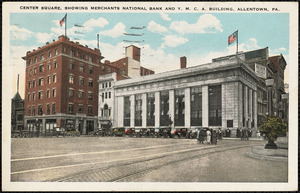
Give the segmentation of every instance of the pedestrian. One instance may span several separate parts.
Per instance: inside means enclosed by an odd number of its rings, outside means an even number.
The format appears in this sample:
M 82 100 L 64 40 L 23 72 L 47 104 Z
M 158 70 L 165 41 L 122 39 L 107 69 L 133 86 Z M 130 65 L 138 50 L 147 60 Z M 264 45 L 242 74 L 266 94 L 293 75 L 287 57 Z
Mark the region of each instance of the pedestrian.
M 247 140 L 248 142 L 249 138 L 248 136 L 249 130 L 247 129 L 245 129 L 244 140 Z
M 253 132 L 252 128 L 250 128 L 249 133 L 249 135 L 248 135 L 250 139 L 252 136 L 252 130 Z
M 211 140 L 211 144 L 217 145 L 217 136 L 218 138 L 217 131 L 215 130 L 211 130 L 211 134 L 212 132 L 211 137 L 212 135 Z
M 239 138 L 241 137 L 241 132 L 240 128 L 237 128 L 237 132 L 236 137 Z
M 244 140 L 245 130 L 243 129 L 245 128 L 241 129 L 241 140 Z
M 210 144 L 211 144 L 211 133 L 210 129 L 207 129 L 206 131 L 207 143 Z
M 222 140 L 222 131 L 220 127 L 218 131 L 219 139 L 220 140 Z
M 260 138 L 260 133 L 261 132 L 257 131 L 257 138 Z

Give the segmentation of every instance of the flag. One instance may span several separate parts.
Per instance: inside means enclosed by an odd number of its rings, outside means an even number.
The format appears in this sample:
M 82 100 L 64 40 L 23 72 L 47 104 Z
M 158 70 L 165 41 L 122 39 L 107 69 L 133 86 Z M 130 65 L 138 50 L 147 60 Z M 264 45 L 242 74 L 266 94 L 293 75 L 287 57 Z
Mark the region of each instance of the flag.
M 66 13 L 65 15 L 59 22 L 60 26 L 62 26 L 66 19 L 67 15 Z
M 228 37 L 228 45 L 229 45 L 235 42 L 238 37 L 238 31 L 236 31 Z

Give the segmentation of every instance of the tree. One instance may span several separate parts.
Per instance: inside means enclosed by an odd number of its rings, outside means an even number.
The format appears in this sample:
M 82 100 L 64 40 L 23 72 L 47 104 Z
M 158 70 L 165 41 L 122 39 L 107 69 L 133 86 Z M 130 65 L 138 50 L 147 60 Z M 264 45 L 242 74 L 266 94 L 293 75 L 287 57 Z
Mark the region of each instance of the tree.
M 288 129 L 287 124 L 283 122 L 283 121 L 281 118 L 273 116 L 267 116 L 264 122 L 260 127 L 259 129 L 260 131 L 263 135 L 266 140 L 268 140 L 268 142 L 265 147 L 267 149 L 277 149 L 277 145 L 273 142 L 276 141 L 278 137 L 283 136 L 285 135 Z

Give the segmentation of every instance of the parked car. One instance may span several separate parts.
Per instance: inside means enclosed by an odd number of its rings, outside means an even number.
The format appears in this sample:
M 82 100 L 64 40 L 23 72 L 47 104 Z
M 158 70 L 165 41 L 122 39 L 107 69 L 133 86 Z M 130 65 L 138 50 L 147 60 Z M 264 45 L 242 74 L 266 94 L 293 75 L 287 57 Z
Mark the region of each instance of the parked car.
M 148 128 L 146 132 L 146 137 L 155 137 L 155 128 Z
M 135 128 L 126 128 L 125 130 L 125 134 L 130 137 L 133 137 L 135 133 Z
M 67 134 L 66 130 L 64 128 L 56 127 L 54 131 L 54 135 L 58 137 L 61 136 L 65 137 Z
M 69 136 L 74 136 L 72 137 L 76 136 L 79 137 L 80 136 L 80 132 L 78 131 L 74 128 L 67 128 L 66 131 L 66 135 Z
M 159 128 L 155 128 L 155 136 L 158 137 L 170 138 L 171 136 L 171 127 L 157 127 Z
M 192 139 L 198 138 L 197 137 L 197 136 L 199 128 L 192 128 L 188 130 L 187 135 L 186 137 Z
M 111 131 L 112 136 L 125 136 L 125 128 L 123 127 L 119 127 L 115 128 L 112 128 L 112 133 Z
M 140 137 L 144 137 L 142 136 L 147 137 L 147 135 L 148 129 L 146 128 L 141 128 L 140 131 Z
M 176 138 L 181 138 L 186 137 L 187 133 L 187 130 L 189 129 L 185 128 L 172 128 L 171 133 L 171 137 L 173 138 L 178 137 Z

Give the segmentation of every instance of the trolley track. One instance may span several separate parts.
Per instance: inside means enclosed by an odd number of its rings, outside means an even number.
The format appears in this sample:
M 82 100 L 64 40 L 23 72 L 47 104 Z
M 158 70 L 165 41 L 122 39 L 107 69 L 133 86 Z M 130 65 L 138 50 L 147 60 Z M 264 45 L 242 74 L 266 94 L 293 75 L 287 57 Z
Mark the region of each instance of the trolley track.
M 52 180 L 50 181 L 63 182 L 89 182 L 93 181 L 100 182 L 113 182 L 132 181 L 138 178 L 139 176 L 158 169 L 162 167 L 180 162 L 183 162 L 188 160 L 195 159 L 207 156 L 221 152 L 233 150 L 253 146 L 251 145 L 241 145 L 232 147 L 232 144 L 228 144 L 223 146 L 204 146 L 183 150 L 178 151 L 166 152 L 149 156 L 142 156 L 136 159 L 136 160 L 118 163 L 107 167 L 98 168 L 94 170 L 85 171 L 65 177 Z

